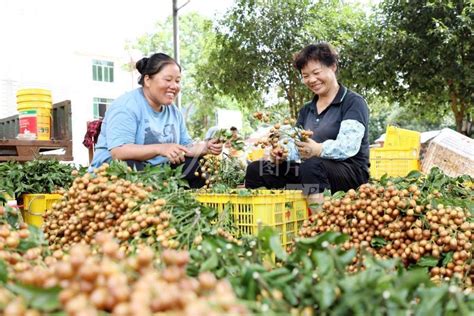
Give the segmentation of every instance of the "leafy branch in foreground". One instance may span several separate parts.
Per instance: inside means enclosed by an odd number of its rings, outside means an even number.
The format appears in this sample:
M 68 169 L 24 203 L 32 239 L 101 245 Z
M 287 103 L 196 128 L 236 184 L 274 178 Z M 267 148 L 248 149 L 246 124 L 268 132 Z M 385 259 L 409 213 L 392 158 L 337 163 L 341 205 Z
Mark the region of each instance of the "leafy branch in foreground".
M 340 247 L 349 237 L 337 232 L 328 232 L 315 237 L 298 239 L 295 243 L 293 252 L 289 254 L 281 247 L 278 234 L 267 228 L 263 228 L 257 238 L 249 238 L 241 246 L 230 244 L 217 236 L 206 236 L 200 246 L 190 252 L 192 261 L 188 267 L 188 274 L 193 275 L 203 271 L 212 271 L 217 277 L 229 279 L 237 295 L 248 302 L 248 306 L 256 313 L 276 314 L 301 313 L 332 315 L 363 314 L 374 314 L 411 313 L 415 315 L 424 315 L 435 310 L 447 315 L 464 315 L 474 307 L 474 293 L 463 293 L 454 280 L 449 283 L 437 285 L 432 282 L 426 272 L 419 269 L 408 271 L 396 260 L 379 261 L 366 254 L 364 270 L 350 274 L 345 271 L 356 255 L 356 250 L 343 251 Z M 273 256 L 277 258 L 276 264 L 269 261 L 262 261 L 262 257 Z M 435 295 L 437 299 L 433 300 L 431 295 Z

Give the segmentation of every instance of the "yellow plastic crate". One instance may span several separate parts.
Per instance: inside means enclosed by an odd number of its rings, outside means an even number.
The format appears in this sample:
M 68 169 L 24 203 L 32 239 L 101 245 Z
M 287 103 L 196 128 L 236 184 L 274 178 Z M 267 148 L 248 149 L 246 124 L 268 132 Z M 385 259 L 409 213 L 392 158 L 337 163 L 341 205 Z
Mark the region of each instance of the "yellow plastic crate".
M 416 148 L 401 149 L 379 148 L 370 148 L 370 173 L 372 178 L 379 179 L 385 174 L 389 176 L 406 176 L 411 170 L 420 170 L 419 152 Z
M 300 190 L 253 190 L 251 195 L 239 195 L 239 193 L 226 194 L 204 193 L 198 192 L 196 198 L 201 204 L 217 209 L 220 213 L 228 207 L 239 230 L 242 235 L 257 235 L 260 228 L 267 226 L 271 227 L 279 233 L 282 246 L 289 245 L 296 235 L 304 220 L 308 218 L 306 199 Z
M 392 126 L 387 126 L 386 134 L 383 148 L 395 149 L 399 149 L 414 148 L 419 152 L 420 148 L 420 133 L 416 131 L 406 130 L 408 129 L 403 129 Z
M 61 199 L 63 195 L 57 194 L 23 194 L 22 196 L 23 200 L 22 215 L 26 223 L 40 228 L 43 224 L 43 215 L 46 210 L 50 210 L 53 204 Z
M 255 161 L 260 159 L 264 157 L 265 152 L 264 149 L 260 148 L 257 148 L 248 153 L 247 158 L 250 161 Z

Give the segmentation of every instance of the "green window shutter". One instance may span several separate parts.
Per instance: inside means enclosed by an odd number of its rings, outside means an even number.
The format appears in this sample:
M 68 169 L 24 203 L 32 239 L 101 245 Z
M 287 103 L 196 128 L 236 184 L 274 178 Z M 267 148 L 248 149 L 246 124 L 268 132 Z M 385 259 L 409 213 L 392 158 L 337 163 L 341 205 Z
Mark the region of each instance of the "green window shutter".
M 93 118 L 96 119 L 98 118 L 98 98 L 93 98 Z
M 109 82 L 114 82 L 114 69 L 113 67 L 109 69 Z
M 93 107 L 93 115 L 94 119 L 98 119 L 99 117 L 98 104 L 94 104 Z
M 110 82 L 114 82 L 114 63 L 110 61 L 98 60 L 92 60 L 92 66 L 93 80 L 95 81 Z
M 103 98 L 94 97 L 93 100 L 93 115 L 94 119 L 99 119 L 102 115 L 102 118 L 105 114 L 106 109 L 107 109 L 114 100 L 113 99 Z
M 98 81 L 103 81 L 102 68 L 101 66 L 96 67 L 98 68 Z

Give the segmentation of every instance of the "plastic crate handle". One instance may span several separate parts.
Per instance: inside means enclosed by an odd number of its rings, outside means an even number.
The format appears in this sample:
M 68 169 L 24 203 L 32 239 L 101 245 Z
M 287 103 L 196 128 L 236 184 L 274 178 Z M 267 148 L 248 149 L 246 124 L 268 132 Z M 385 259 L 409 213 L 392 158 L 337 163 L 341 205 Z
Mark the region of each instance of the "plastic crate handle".
M 31 204 L 35 201 L 34 200 L 41 198 L 45 198 L 45 196 L 43 195 L 39 195 L 34 197 L 33 197 L 29 203 L 26 209 L 25 208 L 25 212 L 31 215 L 36 216 L 43 216 L 43 213 L 35 213 L 30 211 Z

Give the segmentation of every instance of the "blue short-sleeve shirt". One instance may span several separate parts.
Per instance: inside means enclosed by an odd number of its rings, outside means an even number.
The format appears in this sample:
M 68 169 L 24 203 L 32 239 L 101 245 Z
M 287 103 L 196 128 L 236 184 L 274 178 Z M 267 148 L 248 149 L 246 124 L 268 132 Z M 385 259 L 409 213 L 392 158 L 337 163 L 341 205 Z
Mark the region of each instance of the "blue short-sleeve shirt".
M 189 135 L 182 114 L 175 105 L 169 105 L 163 106 L 161 112 L 155 111 L 148 103 L 143 93 L 142 88 L 138 88 L 123 95 L 114 101 L 107 111 L 101 127 L 101 132 L 99 136 L 91 166 L 94 168 L 98 167 L 105 162 L 109 162 L 112 158 L 110 151 L 112 149 L 127 144 L 155 144 L 174 143 L 185 145 L 192 143 L 192 140 Z M 146 161 L 154 166 L 168 161 L 168 159 L 162 156 L 157 156 Z

